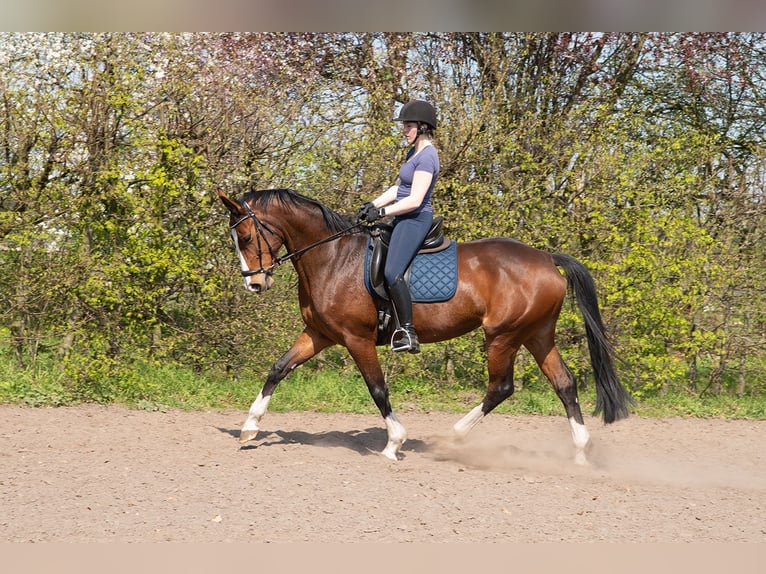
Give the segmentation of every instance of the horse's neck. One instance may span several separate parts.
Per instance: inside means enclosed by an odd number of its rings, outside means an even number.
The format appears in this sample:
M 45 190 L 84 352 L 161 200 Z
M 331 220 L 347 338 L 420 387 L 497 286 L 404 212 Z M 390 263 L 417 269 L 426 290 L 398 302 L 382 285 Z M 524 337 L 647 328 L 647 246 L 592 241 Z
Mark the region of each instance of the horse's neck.
M 317 229 L 289 229 L 287 247 L 290 253 L 306 249 L 307 250 L 292 260 L 299 274 L 303 271 L 315 275 L 336 274 L 339 266 L 348 264 L 350 257 L 357 255 L 362 258 L 364 250 L 364 240 L 362 235 L 344 235 L 334 240 L 311 247 L 336 233 L 323 226 L 317 226 Z
M 282 226 L 285 234 L 285 245 L 290 253 L 307 249 L 305 255 L 301 255 L 301 258 L 317 250 L 311 246 L 330 236 L 332 232 L 328 231 L 325 226 L 316 224 L 310 227 L 300 223 L 292 225 Z

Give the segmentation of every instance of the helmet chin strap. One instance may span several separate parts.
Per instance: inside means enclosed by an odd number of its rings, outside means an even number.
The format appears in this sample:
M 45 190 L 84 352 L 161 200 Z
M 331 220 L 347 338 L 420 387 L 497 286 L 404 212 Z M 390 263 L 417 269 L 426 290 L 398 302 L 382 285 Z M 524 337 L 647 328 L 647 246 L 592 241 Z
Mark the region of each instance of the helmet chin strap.
M 422 122 L 418 122 L 417 132 L 416 133 L 416 137 L 413 141 L 412 146 L 416 146 L 417 143 L 421 135 L 422 135 L 426 132 L 425 131 L 422 126 L 423 126 Z

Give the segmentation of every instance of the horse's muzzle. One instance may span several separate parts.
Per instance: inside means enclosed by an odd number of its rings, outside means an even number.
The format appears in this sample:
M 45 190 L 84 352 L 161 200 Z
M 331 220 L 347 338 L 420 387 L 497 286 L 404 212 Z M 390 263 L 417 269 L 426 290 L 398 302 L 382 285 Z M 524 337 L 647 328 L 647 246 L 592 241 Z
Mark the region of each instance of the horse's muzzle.
M 258 294 L 262 294 L 273 286 L 274 282 L 273 278 L 268 274 L 264 274 L 251 278 L 245 278 L 245 286 L 248 291 Z

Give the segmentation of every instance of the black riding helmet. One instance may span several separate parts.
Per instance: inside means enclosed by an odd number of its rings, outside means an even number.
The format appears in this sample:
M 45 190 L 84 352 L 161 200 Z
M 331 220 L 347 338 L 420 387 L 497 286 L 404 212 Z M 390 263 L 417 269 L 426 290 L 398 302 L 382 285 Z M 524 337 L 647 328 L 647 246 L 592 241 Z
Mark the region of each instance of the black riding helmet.
M 406 121 L 424 123 L 431 127 L 431 129 L 436 129 L 437 123 L 436 112 L 432 105 L 425 101 L 421 100 L 413 100 L 404 105 L 401 109 L 398 117 L 395 118 L 395 121 Z

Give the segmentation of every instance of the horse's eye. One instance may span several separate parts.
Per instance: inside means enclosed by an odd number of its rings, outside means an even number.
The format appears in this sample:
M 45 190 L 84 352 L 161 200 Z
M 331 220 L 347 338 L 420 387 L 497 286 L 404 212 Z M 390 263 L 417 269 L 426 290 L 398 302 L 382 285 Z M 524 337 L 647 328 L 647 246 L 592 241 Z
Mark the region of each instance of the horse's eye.
M 245 244 L 250 242 L 251 240 L 251 235 L 249 232 L 247 235 L 242 238 L 242 242 Z

